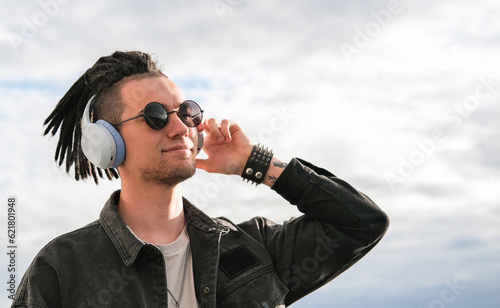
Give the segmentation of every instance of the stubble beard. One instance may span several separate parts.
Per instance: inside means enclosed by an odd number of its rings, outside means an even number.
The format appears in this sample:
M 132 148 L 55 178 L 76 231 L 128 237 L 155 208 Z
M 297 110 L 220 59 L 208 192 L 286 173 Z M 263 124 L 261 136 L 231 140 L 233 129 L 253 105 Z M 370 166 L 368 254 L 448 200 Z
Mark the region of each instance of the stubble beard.
M 196 171 L 196 167 L 193 161 L 192 164 L 174 167 L 170 166 L 160 166 L 156 168 L 149 168 L 140 170 L 140 174 L 143 181 L 161 185 L 174 186 L 188 179 L 194 175 Z

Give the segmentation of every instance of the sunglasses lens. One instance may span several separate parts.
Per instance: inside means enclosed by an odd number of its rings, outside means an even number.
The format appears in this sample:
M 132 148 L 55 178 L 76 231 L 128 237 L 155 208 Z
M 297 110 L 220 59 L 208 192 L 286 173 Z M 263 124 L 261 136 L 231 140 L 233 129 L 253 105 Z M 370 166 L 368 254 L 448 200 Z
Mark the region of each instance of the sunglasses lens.
M 168 115 L 167 111 L 163 105 L 157 102 L 152 102 L 147 104 L 143 112 L 144 117 L 148 126 L 156 130 L 162 129 L 166 126 L 168 119 L 167 120 Z M 184 124 L 189 127 L 194 127 L 198 126 L 201 122 L 203 117 L 203 111 L 195 101 L 187 100 L 182 103 L 179 107 L 177 113 L 179 117 Z
M 181 120 L 186 126 L 191 127 L 195 127 L 199 125 L 202 121 L 203 117 L 203 111 L 200 107 L 196 102 L 190 100 L 186 100 L 179 106 L 178 115 Z
M 155 102 L 150 102 L 152 103 L 147 104 L 144 110 L 144 116 L 146 120 L 147 125 L 154 129 L 159 130 L 166 126 L 167 122 L 167 111 L 163 105 L 159 103 Z

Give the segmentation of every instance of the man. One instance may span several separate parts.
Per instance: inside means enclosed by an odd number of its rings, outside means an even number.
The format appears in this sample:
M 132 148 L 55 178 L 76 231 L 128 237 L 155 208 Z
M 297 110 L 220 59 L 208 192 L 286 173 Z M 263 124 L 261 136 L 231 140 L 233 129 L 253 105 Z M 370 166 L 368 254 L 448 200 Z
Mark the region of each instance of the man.
M 99 177 L 121 178 L 121 190 L 113 193 L 101 212 L 99 220 L 68 234 L 58 237 L 40 251 L 22 279 L 12 307 L 285 307 L 330 281 L 356 262 L 380 241 L 388 226 L 388 218 L 370 199 L 327 171 L 299 159 L 284 163 L 267 150 L 252 144 L 236 123 L 228 120 L 202 119 L 203 111 L 199 105 L 185 98 L 179 88 L 157 68 L 149 55 L 139 52 L 117 52 L 99 60 L 69 90 L 46 121 L 46 133 L 61 131 L 55 159 L 61 164 L 66 160 L 66 170 L 74 166 L 76 180 L 92 176 L 97 183 Z M 259 216 L 237 225 L 225 218 L 210 219 L 182 196 L 180 183 L 194 174 L 196 168 L 217 173 L 241 175 L 244 179 L 269 186 L 305 214 L 300 217 L 279 225 Z M 208 159 L 196 159 L 200 147 L 206 152 Z M 202 131 L 206 135 L 202 146 Z

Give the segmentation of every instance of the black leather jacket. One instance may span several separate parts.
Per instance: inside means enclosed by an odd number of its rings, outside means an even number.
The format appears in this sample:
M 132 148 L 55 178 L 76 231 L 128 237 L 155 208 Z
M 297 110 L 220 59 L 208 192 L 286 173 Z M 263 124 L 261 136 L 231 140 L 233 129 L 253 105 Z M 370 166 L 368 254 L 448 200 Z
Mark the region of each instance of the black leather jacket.
M 382 237 L 388 226 L 388 218 L 370 199 L 327 171 L 298 159 L 292 159 L 272 188 L 305 214 L 279 225 L 265 218 L 257 217 L 237 225 L 225 218 L 211 219 L 184 199 L 184 207 L 193 258 L 193 268 L 196 294 L 200 307 L 285 307 L 330 281 L 365 255 Z M 116 191 L 110 198 L 104 207 L 98 220 L 80 229 L 56 238 L 40 251 L 22 279 L 12 307 L 69 307 L 73 308 L 92 307 L 167 307 L 167 290 L 164 260 L 161 251 L 155 246 L 141 241 L 129 230 L 117 213 L 116 206 L 120 192 Z

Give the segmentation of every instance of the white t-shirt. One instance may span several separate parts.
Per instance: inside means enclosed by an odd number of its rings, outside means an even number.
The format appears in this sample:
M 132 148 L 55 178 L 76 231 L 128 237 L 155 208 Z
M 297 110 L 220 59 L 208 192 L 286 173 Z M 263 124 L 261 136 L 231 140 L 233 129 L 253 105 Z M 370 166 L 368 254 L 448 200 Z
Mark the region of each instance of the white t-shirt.
M 199 307 L 196 297 L 194 286 L 193 270 L 192 261 L 192 257 L 189 238 L 186 227 L 185 227 L 178 238 L 173 242 L 167 245 L 156 245 L 162 252 L 165 259 L 167 280 L 168 307 L 178 307 L 175 302 L 178 301 L 181 307 L 186 308 Z

